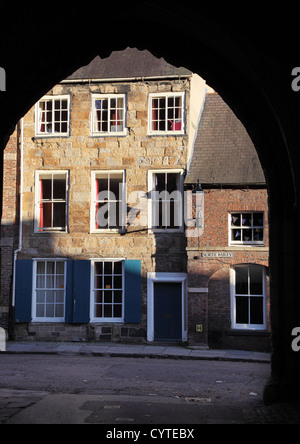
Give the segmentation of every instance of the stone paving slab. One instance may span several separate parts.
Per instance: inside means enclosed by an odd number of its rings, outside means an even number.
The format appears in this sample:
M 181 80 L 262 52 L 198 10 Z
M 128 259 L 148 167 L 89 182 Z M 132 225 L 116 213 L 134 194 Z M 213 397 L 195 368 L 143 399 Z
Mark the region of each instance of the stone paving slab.
M 204 348 L 179 346 L 145 344 L 145 345 L 124 344 L 104 343 L 61 342 L 45 342 L 39 341 L 37 342 L 7 342 L 6 353 L 35 353 L 64 354 L 86 354 L 100 356 L 107 356 L 142 357 L 180 359 L 230 360 L 254 362 L 270 362 L 270 354 L 266 353 L 232 350 L 216 350 Z

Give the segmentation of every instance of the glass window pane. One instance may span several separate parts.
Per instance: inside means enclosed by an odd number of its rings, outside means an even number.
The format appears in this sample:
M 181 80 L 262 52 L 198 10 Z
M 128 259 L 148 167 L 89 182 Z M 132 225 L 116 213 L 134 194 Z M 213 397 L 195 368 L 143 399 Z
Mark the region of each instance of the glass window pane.
M 49 262 L 48 260 L 47 265 L 47 274 L 54 274 L 55 270 L 55 262 L 51 262 L 53 261 Z
M 41 199 L 46 200 L 51 200 L 52 196 L 52 180 L 50 179 L 41 179 Z
M 177 173 L 168 173 L 167 176 L 167 190 L 170 194 L 171 193 L 174 191 L 179 190 L 179 179 L 180 175 Z
M 42 228 L 51 228 L 52 226 L 52 203 L 45 202 L 41 204 L 41 209 L 40 224 Z
M 235 242 L 241 241 L 241 231 L 240 229 L 236 230 L 238 229 L 233 229 L 232 232 L 232 241 L 237 241 Z
M 63 318 L 64 316 L 64 304 L 56 304 L 55 309 L 55 317 L 58 318 Z
M 250 229 L 243 229 L 242 231 L 242 235 L 243 239 L 241 239 L 245 242 L 251 242 L 252 240 L 252 230 Z
M 254 229 L 253 232 L 253 240 L 256 241 L 263 241 L 264 237 L 264 230 L 262 229 Z
M 55 276 L 47 276 L 46 281 L 46 288 L 50 289 L 55 288 Z
M 112 306 L 110 305 L 104 305 L 104 317 L 111 318 L 112 316 Z
M 96 304 L 95 307 L 95 317 L 101 318 L 102 317 L 103 317 L 102 311 L 103 305 L 101 304 Z
M 56 291 L 56 302 L 59 303 L 64 303 L 64 291 Z
M 45 274 L 45 262 L 37 262 L 37 274 Z
M 122 276 L 114 276 L 114 288 L 117 289 L 121 289 L 122 287 Z
M 112 291 L 104 291 L 104 303 L 108 304 L 112 304 Z
M 263 268 L 260 266 L 251 266 L 249 267 L 250 275 L 250 294 L 253 295 L 263 295 Z
M 47 102 L 46 100 L 46 108 L 48 111 L 52 111 L 52 109 L 53 105 L 52 100 L 48 100 Z
M 241 226 L 241 215 L 237 213 L 238 214 L 232 214 L 231 217 L 231 225 L 234 226 Z
M 119 262 L 114 262 L 114 274 L 122 274 L 122 263 L 121 261 Z
M 96 180 L 96 199 L 99 200 L 100 196 L 97 196 L 97 192 L 99 193 L 103 191 L 108 191 L 109 187 L 108 186 L 108 177 L 102 177 L 97 179 Z M 103 199 L 104 198 L 100 199 L 103 200 Z
M 264 214 L 262 213 L 254 213 L 253 216 L 253 226 L 259 227 L 263 227 L 264 221 Z
M 47 290 L 46 293 L 46 303 L 51 304 L 49 303 L 54 304 L 55 300 L 55 291 L 53 290 Z
M 259 297 L 252 297 L 250 300 L 250 323 L 260 325 L 264 324 L 263 313 L 263 298 Z
M 105 262 L 104 265 L 104 273 L 106 274 L 110 274 L 111 276 L 112 272 L 112 262 Z
M 236 294 L 241 294 L 247 295 L 248 293 L 248 267 L 236 267 L 235 272 L 236 270 L 236 286 L 235 290 Z
M 46 317 L 53 318 L 54 316 L 54 308 L 55 308 L 54 304 L 46 304 Z
M 41 288 L 45 288 L 45 276 L 37 275 L 37 276 L 36 288 L 43 289 Z
M 64 288 L 64 276 L 62 275 L 58 275 L 60 276 L 56 276 L 56 288 Z
M 65 178 L 60 179 L 56 179 L 56 177 L 53 181 L 53 199 L 60 199 L 65 200 L 66 198 L 66 182 Z
M 104 289 L 112 289 L 112 276 L 104 276 Z
M 56 227 L 63 228 L 65 227 L 66 217 L 66 206 L 65 202 L 56 202 L 54 203 L 53 204 L 53 228 Z
M 37 304 L 36 309 L 36 316 L 41 318 L 42 317 L 46 316 L 44 315 L 44 311 L 45 305 L 43 304 Z
M 103 280 L 102 275 L 95 275 L 94 286 L 95 289 L 102 289 L 103 287 Z
M 95 303 L 103 303 L 103 292 L 101 291 L 96 291 L 94 292 L 95 298 Z
M 121 200 L 122 194 L 122 187 L 123 179 L 122 175 L 111 174 L 110 179 L 110 190 L 112 194 L 110 196 L 110 200 Z
M 45 301 L 45 291 L 43 290 L 38 290 L 36 293 L 36 299 L 37 303 L 44 303 Z
M 56 274 L 60 275 L 64 275 L 64 262 L 56 262 Z
M 252 219 L 251 217 L 251 213 L 245 213 L 243 214 L 242 215 L 242 225 L 244 226 L 248 226 L 246 227 L 252 226 L 251 219 Z
M 114 305 L 114 315 L 112 315 L 116 318 L 121 318 L 122 316 L 122 305 Z
M 164 173 L 158 173 L 154 175 L 155 180 L 154 181 L 155 185 L 154 190 L 158 192 L 165 191 L 166 187 L 166 174 Z
M 122 291 L 115 291 L 114 294 L 114 303 L 121 304 L 122 302 Z
M 236 297 L 236 323 L 239 324 L 248 324 L 249 322 L 249 310 L 248 297 Z
M 103 270 L 103 262 L 95 262 L 94 267 L 95 265 L 95 274 L 99 275 L 102 274 Z

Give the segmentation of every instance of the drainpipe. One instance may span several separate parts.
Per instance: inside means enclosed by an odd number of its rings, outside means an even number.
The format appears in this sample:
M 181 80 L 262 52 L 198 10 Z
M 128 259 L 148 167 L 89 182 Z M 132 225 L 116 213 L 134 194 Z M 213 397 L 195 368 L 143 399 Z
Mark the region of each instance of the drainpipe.
M 18 248 L 14 251 L 13 270 L 13 277 L 12 300 L 12 332 L 14 335 L 14 316 L 15 302 L 16 280 L 16 264 L 17 256 L 22 250 L 22 221 L 23 199 L 23 159 L 24 137 L 24 133 L 23 128 L 24 130 L 23 117 L 21 120 L 21 132 L 20 155 L 20 190 L 19 195 L 20 193 L 20 200 L 19 231 L 19 239 Z

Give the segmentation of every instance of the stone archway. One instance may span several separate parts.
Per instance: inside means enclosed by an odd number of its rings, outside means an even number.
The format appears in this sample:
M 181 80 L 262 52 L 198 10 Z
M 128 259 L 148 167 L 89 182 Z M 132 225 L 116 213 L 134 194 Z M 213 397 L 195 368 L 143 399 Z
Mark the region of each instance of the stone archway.
M 178 66 L 185 66 L 205 78 L 210 85 L 215 88 L 240 119 L 248 131 L 257 149 L 268 183 L 270 207 L 271 275 L 271 308 L 273 347 L 272 362 L 272 380 L 266 391 L 266 400 L 300 398 L 300 385 L 298 378 L 300 367 L 300 357 L 291 350 L 291 330 L 300 324 L 300 299 L 298 295 L 298 277 L 300 233 L 299 228 L 300 213 L 298 199 L 300 188 L 298 151 L 300 132 L 297 119 L 300 109 L 299 97 L 291 89 L 291 70 L 297 65 L 296 24 L 289 11 L 260 11 L 235 8 L 195 7 L 191 1 L 181 4 L 168 1 L 163 3 L 154 0 L 150 2 L 133 0 L 129 5 L 114 6 L 113 16 L 110 4 L 84 7 L 84 11 L 62 5 L 55 11 L 44 10 L 25 5 L 18 6 L 17 12 L 9 3 L 0 6 L 2 25 L 0 33 L 1 54 L 0 65 L 5 69 L 7 86 L 6 92 L 1 92 L 0 111 L 0 145 L 3 150 L 16 123 L 39 98 L 55 84 L 92 59 L 97 54 L 105 58 L 112 51 L 131 46 L 149 50 L 156 56 L 165 58 L 168 62 Z M 284 21 L 288 22 L 288 32 L 283 36 L 276 34 Z M 295 50 L 287 54 L 286 45 Z

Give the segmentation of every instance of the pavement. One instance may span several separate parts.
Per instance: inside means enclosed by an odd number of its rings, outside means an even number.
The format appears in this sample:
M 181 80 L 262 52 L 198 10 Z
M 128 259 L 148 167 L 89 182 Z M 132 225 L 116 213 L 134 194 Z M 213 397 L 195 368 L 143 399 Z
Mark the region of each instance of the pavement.
M 147 358 L 176 359 L 221 360 L 255 362 L 266 363 L 270 363 L 270 354 L 258 352 L 233 350 L 215 350 L 202 347 L 167 345 L 130 344 L 75 342 L 12 342 L 8 341 L 6 344 L 6 352 L 0 352 L 11 354 L 17 353 L 32 354 L 73 354 L 99 356 Z

